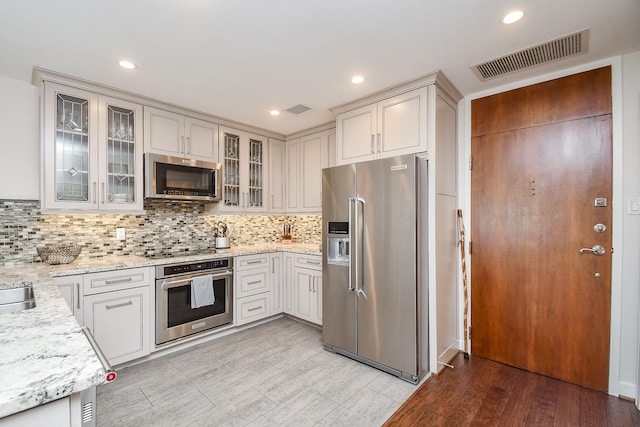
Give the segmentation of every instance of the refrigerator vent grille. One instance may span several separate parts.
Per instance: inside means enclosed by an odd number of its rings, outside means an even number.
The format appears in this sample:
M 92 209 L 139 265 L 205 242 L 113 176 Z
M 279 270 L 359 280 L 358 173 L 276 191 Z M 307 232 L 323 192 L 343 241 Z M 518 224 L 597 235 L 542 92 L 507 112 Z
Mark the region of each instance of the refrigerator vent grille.
M 473 66 L 472 69 L 481 80 L 486 80 L 565 58 L 587 52 L 588 48 L 588 29 L 575 33 L 528 48 Z

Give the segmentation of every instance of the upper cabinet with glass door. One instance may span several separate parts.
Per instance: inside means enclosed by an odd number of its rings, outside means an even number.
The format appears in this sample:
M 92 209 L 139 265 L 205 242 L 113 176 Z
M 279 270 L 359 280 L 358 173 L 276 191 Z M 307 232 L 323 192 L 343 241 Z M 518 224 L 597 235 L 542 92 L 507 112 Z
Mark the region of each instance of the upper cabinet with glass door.
M 227 212 L 264 212 L 268 211 L 267 200 L 267 164 L 268 159 L 267 138 L 230 128 L 220 127 L 220 158 L 222 165 L 223 177 L 223 200 L 219 204 L 219 210 Z
M 142 151 L 140 121 L 143 109 L 139 105 L 51 82 L 45 82 L 44 91 L 43 150 L 44 168 L 41 203 L 43 212 L 76 211 L 90 212 L 107 211 L 142 211 Z

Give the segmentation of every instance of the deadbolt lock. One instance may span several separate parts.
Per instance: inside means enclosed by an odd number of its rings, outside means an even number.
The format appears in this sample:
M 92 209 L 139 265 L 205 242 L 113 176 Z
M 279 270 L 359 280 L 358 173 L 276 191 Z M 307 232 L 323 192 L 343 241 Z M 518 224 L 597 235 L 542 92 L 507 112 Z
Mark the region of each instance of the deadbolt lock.
M 607 229 L 606 225 L 599 223 L 595 225 L 594 226 L 594 231 L 599 233 L 603 233 Z

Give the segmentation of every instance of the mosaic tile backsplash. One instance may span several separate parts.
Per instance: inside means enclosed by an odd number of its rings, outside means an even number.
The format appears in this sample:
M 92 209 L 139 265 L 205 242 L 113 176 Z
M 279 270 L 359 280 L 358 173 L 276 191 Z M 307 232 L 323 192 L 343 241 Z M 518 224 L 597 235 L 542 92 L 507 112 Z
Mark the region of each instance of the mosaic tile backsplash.
M 51 244 L 77 243 L 83 247 L 80 257 L 97 257 L 117 255 L 133 255 L 151 257 L 167 257 L 207 251 L 215 248 L 215 224 L 222 220 L 229 225 L 231 245 L 239 245 L 280 242 L 282 234 L 282 224 L 291 223 L 293 242 L 321 244 L 321 215 L 206 215 L 204 206 L 199 204 L 145 201 L 145 213 L 138 215 L 116 214 L 40 214 L 40 201 L 0 200 L 0 265 L 13 265 L 41 262 L 35 247 Z M 116 230 L 119 226 L 126 229 L 126 240 L 116 240 Z

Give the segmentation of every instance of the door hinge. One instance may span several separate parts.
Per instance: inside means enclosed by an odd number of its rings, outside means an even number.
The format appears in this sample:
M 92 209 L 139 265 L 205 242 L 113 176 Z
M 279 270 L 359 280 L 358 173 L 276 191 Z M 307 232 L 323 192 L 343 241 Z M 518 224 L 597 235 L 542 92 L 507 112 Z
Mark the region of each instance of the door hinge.
M 469 241 L 469 255 L 473 254 L 472 253 L 472 241 Z
M 473 164 L 473 160 L 472 156 L 469 156 L 469 170 L 472 170 Z
M 472 338 L 472 328 L 469 324 L 468 329 L 468 340 L 471 340 Z

